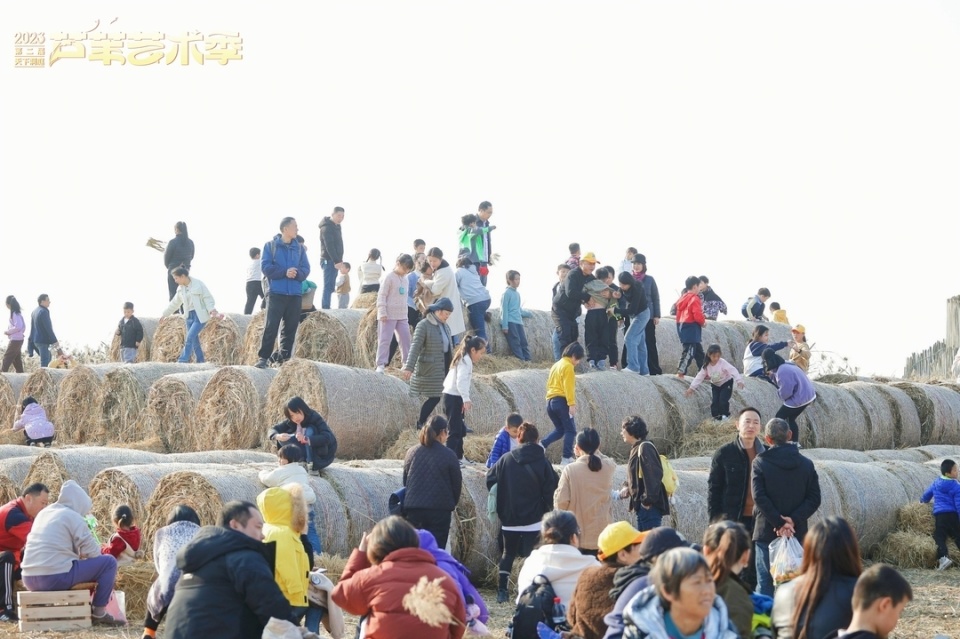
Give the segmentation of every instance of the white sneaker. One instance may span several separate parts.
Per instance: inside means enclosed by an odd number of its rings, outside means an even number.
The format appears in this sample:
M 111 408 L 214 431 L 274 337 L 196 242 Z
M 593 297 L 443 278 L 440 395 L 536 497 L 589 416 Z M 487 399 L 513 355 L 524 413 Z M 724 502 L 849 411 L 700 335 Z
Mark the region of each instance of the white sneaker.
M 945 556 L 940 558 L 938 565 L 935 570 L 942 571 L 949 567 L 953 563 L 951 559 Z
M 562 458 L 560 465 L 565 466 L 569 464 L 574 462 L 576 460 L 573 458 Z
M 376 367 L 375 372 L 377 373 L 381 373 L 381 374 L 385 372 L 385 367 L 381 365 L 380 365 Z

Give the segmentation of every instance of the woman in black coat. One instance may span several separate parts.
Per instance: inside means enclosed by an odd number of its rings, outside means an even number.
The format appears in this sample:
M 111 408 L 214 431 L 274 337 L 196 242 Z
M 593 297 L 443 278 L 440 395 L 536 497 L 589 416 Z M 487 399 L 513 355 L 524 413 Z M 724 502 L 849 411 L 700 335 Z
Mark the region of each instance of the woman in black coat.
M 175 225 L 175 237 L 167 243 L 164 253 L 164 262 L 166 267 L 169 299 L 172 300 L 177 291 L 178 285 L 174 280 L 171 271 L 175 268 L 182 266 L 189 271 L 194 254 L 194 242 L 189 238 L 186 223 L 179 220 Z
M 403 485 L 406 489 L 403 506 L 403 514 L 406 520 L 419 529 L 427 530 L 432 533 L 441 549 L 445 547 L 448 539 L 452 513 L 460 499 L 462 488 L 462 476 L 460 464 L 453 450 L 447 447 L 448 423 L 445 418 L 435 415 L 429 419 L 419 433 L 419 443 L 407 450 L 403 466 Z
M 305 459 L 312 467 L 310 472 L 315 473 L 328 466 L 333 462 L 337 449 L 336 437 L 322 416 L 316 411 L 310 408 L 302 398 L 295 397 L 288 401 L 284 409 L 286 420 L 272 427 L 269 439 L 274 441 L 278 450 L 287 444 L 297 444 L 301 447 Z

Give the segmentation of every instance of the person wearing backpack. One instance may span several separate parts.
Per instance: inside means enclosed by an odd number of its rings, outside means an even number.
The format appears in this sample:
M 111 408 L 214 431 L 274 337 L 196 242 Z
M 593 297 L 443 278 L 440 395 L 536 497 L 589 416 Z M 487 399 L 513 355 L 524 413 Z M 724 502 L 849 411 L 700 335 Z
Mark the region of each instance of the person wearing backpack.
M 273 352 L 278 332 L 280 333 L 280 346 L 278 354 L 281 363 L 292 356 L 294 342 L 300 319 L 302 296 L 302 283 L 310 273 L 310 267 L 306 252 L 297 240 L 298 228 L 296 220 L 292 217 L 284 217 L 280 224 L 280 233 L 264 246 L 261 256 L 261 270 L 263 274 L 263 286 L 267 301 L 266 316 L 256 367 L 262 369 L 266 368 Z
M 534 582 L 536 577 L 541 575 L 549 580 L 556 596 L 564 606 L 568 606 L 572 599 L 574 590 L 581 573 L 586 569 L 601 566 L 595 557 L 581 553 L 579 548 L 581 529 L 573 512 L 562 510 L 552 510 L 543 517 L 540 531 L 541 543 L 524 562 L 517 579 L 518 589 L 522 592 Z
M 499 573 L 497 603 L 505 603 L 508 599 L 507 583 L 516 557 L 528 557 L 538 539 L 543 515 L 552 508 L 554 494 L 559 482 L 558 475 L 546 458 L 544 448 L 540 446 L 538 429 L 532 424 L 524 422 L 518 430 L 518 447 L 502 456 L 487 472 L 486 483 L 488 490 L 497 485 L 497 496 L 496 511 L 501 523 L 501 543 L 502 555 L 499 562 Z
M 624 419 L 621 434 L 624 442 L 631 446 L 628 461 L 628 484 L 621 489 L 620 498 L 630 498 L 630 511 L 637 513 L 637 530 L 646 531 L 660 526 L 663 518 L 671 513 L 667 493 L 663 486 L 664 470 L 659 453 L 655 445 L 647 440 L 648 430 L 646 423 L 641 417 L 634 415 Z

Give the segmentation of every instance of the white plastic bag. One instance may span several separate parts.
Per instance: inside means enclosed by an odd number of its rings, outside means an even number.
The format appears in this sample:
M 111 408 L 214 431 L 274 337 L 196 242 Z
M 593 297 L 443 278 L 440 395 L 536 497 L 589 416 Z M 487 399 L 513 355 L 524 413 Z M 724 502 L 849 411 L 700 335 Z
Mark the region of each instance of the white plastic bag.
M 774 584 L 778 586 L 791 580 L 800 575 L 800 571 L 803 560 L 803 549 L 796 537 L 779 537 L 769 544 L 770 571 Z
M 266 625 L 262 634 L 262 639 L 319 639 L 318 635 L 309 632 L 304 628 L 296 626 L 288 621 L 272 617 Z

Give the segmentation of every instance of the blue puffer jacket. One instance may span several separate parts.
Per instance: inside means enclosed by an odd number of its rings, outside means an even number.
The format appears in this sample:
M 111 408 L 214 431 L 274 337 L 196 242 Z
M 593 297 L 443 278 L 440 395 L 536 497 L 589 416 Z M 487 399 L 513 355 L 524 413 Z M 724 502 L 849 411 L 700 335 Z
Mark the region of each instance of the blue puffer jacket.
M 934 502 L 933 513 L 934 515 L 942 513 L 955 512 L 960 512 L 960 482 L 948 476 L 941 476 L 935 480 L 931 485 L 924 493 L 921 499 L 921 503 L 929 503 L 932 497 Z
M 295 240 L 286 245 L 282 240 L 281 235 L 277 234 L 273 239 L 264 246 L 261 256 L 261 270 L 264 276 L 269 279 L 270 292 L 282 295 L 300 296 L 302 283 L 310 273 L 310 267 L 306 252 L 300 244 Z M 286 271 L 291 267 L 297 269 L 297 274 L 295 278 L 286 278 Z

